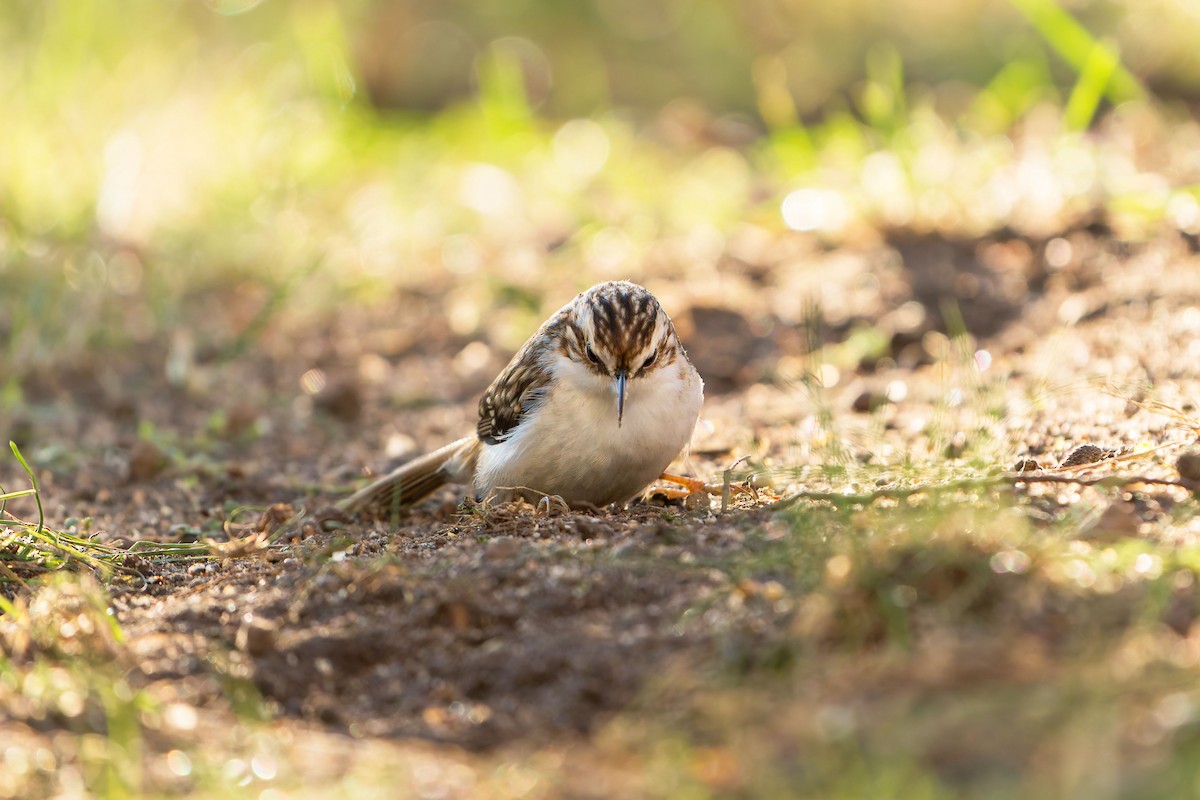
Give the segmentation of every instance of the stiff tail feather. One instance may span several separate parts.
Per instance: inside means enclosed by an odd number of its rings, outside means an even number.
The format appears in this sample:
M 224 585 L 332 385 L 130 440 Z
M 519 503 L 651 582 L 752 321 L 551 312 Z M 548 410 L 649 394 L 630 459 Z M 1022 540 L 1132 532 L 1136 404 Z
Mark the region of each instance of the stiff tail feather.
M 475 458 L 478 452 L 479 440 L 472 436 L 454 442 L 402 465 L 337 504 L 338 508 L 350 514 L 356 514 L 366 511 L 389 512 L 407 508 L 447 483 L 457 483 L 469 480 L 473 473 Z

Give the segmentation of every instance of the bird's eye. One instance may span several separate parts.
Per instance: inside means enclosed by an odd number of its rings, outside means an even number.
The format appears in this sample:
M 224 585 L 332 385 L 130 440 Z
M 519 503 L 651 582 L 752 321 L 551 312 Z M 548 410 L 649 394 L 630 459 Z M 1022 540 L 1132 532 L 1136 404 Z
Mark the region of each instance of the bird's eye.
M 586 355 L 589 360 L 593 363 L 599 365 L 601 361 L 588 343 L 586 346 Z
M 656 360 L 658 355 L 657 350 L 654 350 L 649 356 L 643 363 L 641 369 L 643 370 L 647 369 L 654 364 Z

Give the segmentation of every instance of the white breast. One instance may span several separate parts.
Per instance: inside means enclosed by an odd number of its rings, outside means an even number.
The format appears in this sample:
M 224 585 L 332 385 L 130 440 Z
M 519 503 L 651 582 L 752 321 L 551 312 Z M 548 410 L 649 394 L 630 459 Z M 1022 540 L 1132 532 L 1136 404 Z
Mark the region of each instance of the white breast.
M 556 495 L 571 503 L 586 503 L 598 506 L 629 500 L 655 480 L 689 443 L 703 400 L 703 382 L 685 357 L 629 383 L 623 419 L 618 427 L 616 397 L 611 379 L 600 377 L 566 358 L 557 359 L 552 366 L 556 376 L 542 404 L 523 419 L 511 436 L 499 444 L 483 446 L 475 473 L 474 490 L 477 497 L 521 488 L 547 495 Z

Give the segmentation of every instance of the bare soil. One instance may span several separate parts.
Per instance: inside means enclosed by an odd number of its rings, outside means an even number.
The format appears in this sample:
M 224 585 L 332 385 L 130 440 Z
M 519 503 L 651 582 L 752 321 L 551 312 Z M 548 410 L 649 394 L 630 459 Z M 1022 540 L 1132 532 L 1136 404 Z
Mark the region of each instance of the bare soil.
M 366 739 L 415 737 L 478 751 L 586 740 L 620 712 L 646 700 L 680 662 L 705 670 L 749 669 L 769 661 L 779 631 L 797 626 L 797 605 L 771 603 L 772 581 L 794 580 L 754 554 L 769 551 L 787 523 L 768 504 L 795 489 L 843 489 L 872 464 L 889 486 L 888 465 L 912 464 L 939 476 L 1006 470 L 1025 458 L 1053 467 L 1086 442 L 1117 452 L 1194 439 L 1194 433 L 1135 404 L 1148 383 L 1167 388 L 1185 415 L 1198 391 L 1200 264 L 1183 238 L 1124 245 L 1095 230 L 1078 230 L 1049 243 L 1004 236 L 970 242 L 907 236 L 854 251 L 827 251 L 801 237 L 782 237 L 690 284 L 684 275 L 645 281 L 664 300 L 709 388 L 702 424 L 682 471 L 719 482 L 726 465 L 747 454 L 761 497 L 738 497 L 726 512 L 654 499 L 594 514 L 546 515 L 522 504 L 477 510 L 448 488 L 399 520 L 350 520 L 329 508 L 368 471 L 376 473 L 472 430 L 476 397 L 510 355 L 509 332 L 457 333 L 446 321 L 448 284 L 401 290 L 375 306 L 329 315 L 274 317 L 247 347 L 238 342 L 265 300 L 237 287 L 201 298 L 176 341 L 137 345 L 31 377 L 24 388 L 29 405 L 6 424 L 40 472 L 51 524 L 85 516 L 106 541 L 226 541 L 258 531 L 276 535 L 273 545 L 201 561 L 142 559 L 108 588 L 141 684 L 204 709 L 227 705 L 230 680 L 250 681 L 281 725 Z M 1152 530 L 1188 492 L 1168 485 L 1129 497 L 1124 525 Z M 1053 485 L 1029 491 L 1050 514 L 1078 499 Z M 1175 450 L 1137 463 L 1138 472 L 1172 479 Z M 570 298 L 553 287 L 531 321 Z M 0 482 L 21 485 L 19 470 L 5 463 Z

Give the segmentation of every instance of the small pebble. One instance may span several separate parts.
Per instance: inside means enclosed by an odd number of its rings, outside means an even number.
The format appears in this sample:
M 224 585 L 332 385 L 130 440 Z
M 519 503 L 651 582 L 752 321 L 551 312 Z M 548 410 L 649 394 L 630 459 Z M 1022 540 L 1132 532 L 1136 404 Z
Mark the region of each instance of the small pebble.
M 358 386 L 354 382 L 332 382 L 321 389 L 314 397 L 314 404 L 319 410 L 340 421 L 349 422 L 357 421 L 362 415 L 363 404 L 361 392 Z
M 1061 462 L 1060 467 L 1067 467 L 1093 463 L 1112 457 L 1113 452 L 1091 444 L 1084 444 L 1077 447 Z
M 1176 467 L 1182 479 L 1200 482 L 1200 450 L 1192 450 L 1184 453 L 1179 456 L 1176 462 Z
M 247 615 L 238 630 L 235 639 L 237 649 L 253 657 L 260 657 L 273 652 L 276 648 L 276 628 L 274 624 L 261 618 L 251 615 Z
M 888 404 L 888 399 L 884 394 L 867 390 L 860 393 L 852 402 L 851 406 L 852 410 L 858 413 L 867 413 L 875 411 Z
M 514 537 L 508 536 L 499 536 L 488 541 L 485 550 L 486 557 L 490 559 L 499 560 L 506 560 L 511 558 L 516 555 L 520 548 L 520 541 Z
M 151 442 L 143 439 L 138 439 L 131 450 L 129 458 L 127 478 L 131 482 L 150 480 L 160 474 L 167 465 L 167 456 L 158 446 Z
M 612 536 L 614 532 L 610 525 L 585 515 L 580 515 L 573 520 L 574 527 L 582 539 L 606 539 Z

